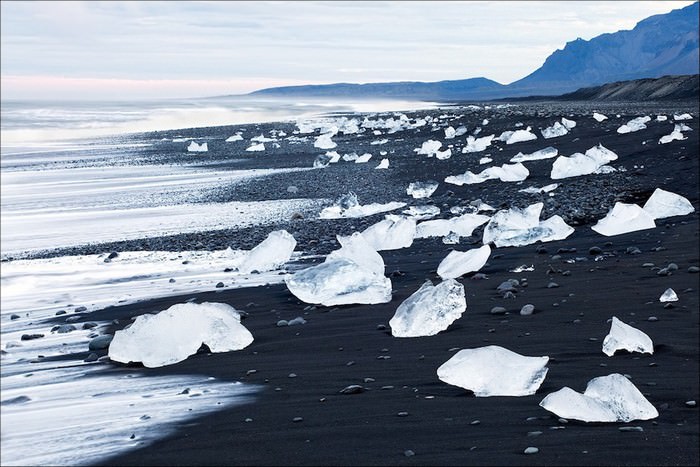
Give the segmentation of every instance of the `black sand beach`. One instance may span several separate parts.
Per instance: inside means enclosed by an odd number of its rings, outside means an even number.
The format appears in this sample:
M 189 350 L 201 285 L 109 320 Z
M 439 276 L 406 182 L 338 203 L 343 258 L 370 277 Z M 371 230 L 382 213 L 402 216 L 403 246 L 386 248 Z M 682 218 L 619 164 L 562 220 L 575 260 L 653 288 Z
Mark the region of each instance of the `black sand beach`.
M 700 302 L 699 205 L 697 102 L 674 102 L 658 104 L 531 103 L 500 109 L 465 110 L 457 107 L 421 112 L 417 115 L 462 115 L 444 120 L 454 127 L 464 123 L 470 132 L 486 118 L 491 119 L 479 136 L 515 129 L 517 121 L 532 127 L 539 139 L 507 146 L 498 142 L 482 153 L 461 154 L 458 148 L 447 161 L 416 155 L 413 150 L 429 138 L 462 145 L 466 136 L 445 140 L 443 130 L 432 133 L 429 126 L 382 136 L 364 135 L 335 136 L 339 152 L 374 153 L 369 164 L 338 163 L 324 169 L 272 176 L 212 193 L 204 201 L 279 199 L 287 197 L 336 198 L 349 190 L 357 193 L 361 203 L 403 201 L 417 205 L 404 191 L 409 182 L 433 179 L 441 183 L 431 200 L 449 218 L 449 208 L 480 199 L 496 208 L 523 207 L 543 200 L 542 219 L 558 213 L 576 230 L 567 240 L 494 250 L 479 279 L 470 274 L 459 279 L 466 291 L 467 312 L 445 331 L 431 337 L 393 338 L 388 323 L 398 306 L 427 279 L 437 282 L 436 267 L 452 248 L 462 251 L 480 245 L 482 227 L 456 245 L 444 245 L 440 239 L 416 240 L 409 249 L 381 252 L 394 288 L 392 302 L 380 305 L 313 306 L 300 302 L 282 285 L 232 289 L 155 300 L 93 312 L 85 320 L 118 320 L 115 331 L 140 314 L 156 312 L 187 300 L 225 302 L 248 314 L 243 323 L 256 338 L 245 350 L 221 354 L 200 353 L 176 365 L 154 369 L 100 362 L 116 372 L 141 372 L 145 374 L 199 374 L 261 386 L 254 403 L 227 409 L 177 427 L 177 433 L 151 445 L 105 461 L 104 465 L 697 465 L 700 460 L 700 425 L 697 405 L 688 402 L 700 400 L 699 367 Z M 535 396 L 479 398 L 437 379 L 436 370 L 458 350 L 494 344 L 528 356 L 550 356 L 549 374 Z M 339 247 L 334 237 L 361 230 L 383 218 L 382 214 L 364 218 L 331 221 L 304 218 L 266 226 L 88 246 L 44 254 L 48 255 L 155 249 L 252 248 L 274 229 L 287 229 L 298 241 L 297 250 L 321 255 Z M 626 374 L 659 412 L 658 419 L 625 423 L 587 423 L 560 419 L 537 405 L 545 395 L 567 386 L 581 393 L 590 379 L 613 373 Z M 564 156 L 584 151 L 600 143 L 620 156 L 612 165 L 626 171 L 562 179 L 554 198 L 517 192 L 524 187 L 549 185 L 552 159 L 527 163 L 531 176 L 521 184 L 492 180 L 476 185 L 454 186 L 442 182 L 446 176 L 483 170 L 477 160 L 489 153 L 495 166 L 505 163 L 518 152 L 528 153 L 552 145 Z M 264 153 L 244 153 L 245 140 L 233 149 L 222 140 L 242 128 L 246 139 L 278 128 L 292 134 L 293 123 L 188 130 L 143 136 L 151 139 L 174 135 L 211 136 L 210 151 L 202 156 L 166 150 L 169 143 L 142 152 L 143 161 L 191 162 L 196 158 L 219 168 L 309 167 L 322 151 L 312 147 L 313 141 L 270 149 Z M 642 204 L 657 187 L 685 196 L 696 209 L 689 215 L 658 220 L 656 228 L 606 238 L 589 228 L 618 201 Z M 613 315 L 648 334 L 655 343 L 654 355 L 622 353 L 607 358 L 600 349 Z M 615 128 L 637 116 L 688 112 L 693 114 L 686 140 L 657 145 L 658 139 L 673 129 L 672 123 L 651 121 L 646 130 L 620 135 Z M 568 135 L 544 141 L 538 130 L 563 117 L 578 122 Z M 514 298 L 505 300 L 495 287 L 512 277 L 522 282 Z M 669 286 L 677 292 L 680 300 L 667 308 L 658 298 Z M 389 170 L 376 170 L 379 150 L 391 151 Z M 277 320 L 305 318 L 305 325 L 277 327 Z M 363 386 L 364 392 L 343 395 L 340 390 L 354 384 Z M 535 305 L 535 314 L 523 317 L 518 312 L 525 303 Z M 600 124 L 590 117 L 594 109 L 611 117 Z M 666 276 L 658 273 L 671 262 L 679 267 Z M 535 266 L 532 272 L 509 272 L 520 265 Z M 387 138 L 389 143 L 371 147 L 370 141 Z M 538 447 L 537 454 L 523 454 L 527 447 Z M 495 306 L 505 307 L 506 313 L 492 314 Z M 296 194 L 287 193 L 290 184 L 299 188 Z

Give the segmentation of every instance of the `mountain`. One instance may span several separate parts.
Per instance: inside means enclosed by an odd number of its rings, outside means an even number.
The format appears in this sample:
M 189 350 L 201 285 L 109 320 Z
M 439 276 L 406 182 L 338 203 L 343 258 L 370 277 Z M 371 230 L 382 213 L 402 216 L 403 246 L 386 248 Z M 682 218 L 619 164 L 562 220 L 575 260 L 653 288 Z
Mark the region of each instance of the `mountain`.
M 324 97 L 378 99 L 376 98 L 393 99 L 444 100 L 459 99 L 466 95 L 474 96 L 474 98 L 487 99 L 500 94 L 505 86 L 494 81 L 484 78 L 470 78 L 470 79 L 433 82 L 397 82 L 358 84 L 343 83 L 324 85 L 293 86 L 269 88 L 253 92 L 250 96 L 291 97 Z
M 557 95 L 579 89 L 617 81 L 659 77 L 667 75 L 687 75 L 700 73 L 699 54 L 699 3 L 695 2 L 687 7 L 647 18 L 639 22 L 633 29 L 604 34 L 587 41 L 580 38 L 566 44 L 564 48 L 551 54 L 540 68 L 523 78 L 508 85 L 502 85 L 486 78 L 479 78 L 434 82 L 399 82 L 360 84 L 347 83 L 269 88 L 253 92 L 249 96 L 290 97 L 386 98 L 448 101 L 453 100 L 483 100 L 534 95 Z
M 667 75 L 686 75 L 699 73 L 699 39 L 698 2 L 666 14 L 652 16 L 641 21 L 632 29 L 598 36 L 588 41 L 580 39 L 567 43 L 563 50 L 558 50 L 549 56 L 541 67 L 529 75 L 507 86 L 519 94 L 537 92 L 547 90 L 546 94 L 558 94 L 579 88 L 617 81 L 646 78 L 655 78 Z
M 585 100 L 608 101 L 652 101 L 697 99 L 700 94 L 700 75 L 668 76 L 616 82 L 594 87 L 582 88 L 576 91 L 558 96 L 556 100 Z

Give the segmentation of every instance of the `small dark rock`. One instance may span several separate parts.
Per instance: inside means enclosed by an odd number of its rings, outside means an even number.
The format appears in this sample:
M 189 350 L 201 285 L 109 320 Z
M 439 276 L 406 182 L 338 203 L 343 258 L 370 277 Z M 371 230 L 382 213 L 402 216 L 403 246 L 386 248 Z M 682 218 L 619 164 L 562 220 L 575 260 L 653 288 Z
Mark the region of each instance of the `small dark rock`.
M 93 351 L 107 349 L 112 341 L 113 337 L 112 335 L 101 335 L 90 340 L 89 345 L 89 350 Z
M 534 305 L 530 304 L 527 304 L 522 307 L 520 311 L 520 315 L 525 316 L 531 315 L 533 314 L 535 309 Z
M 350 385 L 346 387 L 339 391 L 342 394 L 358 394 L 363 392 L 366 390 L 363 386 L 359 385 Z
M 11 320 L 15 320 L 20 318 L 20 316 L 16 314 L 12 314 L 10 317 Z
M 602 254 L 603 250 L 599 247 L 595 246 L 589 249 L 589 254 L 592 255 L 597 255 Z
M 24 341 L 32 340 L 42 338 L 44 337 L 44 334 L 24 334 L 21 336 L 21 340 Z
M 99 357 L 97 353 L 91 352 L 84 360 L 84 362 L 92 362 L 97 361 Z

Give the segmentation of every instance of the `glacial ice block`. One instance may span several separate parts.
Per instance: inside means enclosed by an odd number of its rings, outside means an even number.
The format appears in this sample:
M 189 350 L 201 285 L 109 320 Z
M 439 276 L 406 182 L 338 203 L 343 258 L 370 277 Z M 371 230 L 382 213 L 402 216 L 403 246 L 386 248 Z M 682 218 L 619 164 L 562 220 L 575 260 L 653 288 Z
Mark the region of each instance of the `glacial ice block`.
M 250 146 L 246 149 L 246 151 L 251 152 L 256 152 L 265 151 L 265 148 L 264 143 L 257 143 L 259 144 L 254 144 Z
M 263 272 L 275 269 L 288 261 L 291 257 L 297 242 L 292 235 L 285 230 L 280 230 L 269 232 L 267 238 L 247 253 L 238 267 L 239 272 L 247 274 L 253 271 Z
M 590 174 L 596 172 L 604 165 L 618 158 L 617 154 L 600 144 L 587 150 L 585 154 L 575 153 L 570 157 L 560 156 L 554 161 L 550 175 L 552 179 L 560 179 Z
M 494 243 L 496 247 L 515 246 L 521 246 L 531 244 L 538 241 L 545 242 L 564 239 L 573 233 L 574 229 L 566 224 L 560 216 L 556 215 L 544 221 L 539 221 L 539 217 L 544 204 L 540 202 L 529 206 L 524 209 L 514 208 L 498 211 L 490 220 L 484 229 L 483 240 L 484 244 Z
M 432 157 L 438 152 L 442 145 L 440 141 L 433 140 L 429 140 L 422 143 L 421 149 L 420 147 L 413 150 L 419 155 L 426 155 Z
M 422 222 L 417 225 L 415 238 L 439 237 L 443 237 L 453 232 L 461 236 L 467 237 L 471 235 L 474 229 L 485 223 L 489 220 L 489 216 L 467 213 L 460 216 L 448 219 L 442 219 L 430 220 Z
M 461 175 L 453 176 L 447 176 L 444 182 L 461 186 L 465 184 L 478 184 L 490 179 L 499 179 L 504 182 L 516 182 L 525 180 L 529 175 L 528 169 L 521 163 L 504 164 L 500 167 L 490 167 L 477 174 L 468 171 Z
M 207 302 L 202 304 L 190 303 L 177 304 L 157 314 L 146 314 L 137 317 L 130 327 L 116 332 L 110 345 L 108 354 L 110 359 L 121 363 L 140 362 L 150 368 L 170 365 L 184 360 L 195 353 L 204 343 L 214 353 L 243 349 L 253 342 L 253 336 L 240 322 L 240 314 L 232 307 L 223 303 L 211 303 Z
M 659 301 L 663 303 L 670 302 L 675 302 L 679 300 L 677 295 L 673 289 L 669 288 L 664 291 L 664 293 L 660 296 Z
M 362 235 L 372 248 L 377 251 L 392 250 L 407 248 L 412 245 L 416 231 L 416 223 L 415 219 L 402 216 L 392 215 L 386 215 L 385 219 L 369 227 L 362 232 Z
M 480 270 L 487 261 L 491 253 L 491 249 L 489 245 L 484 245 L 481 247 L 464 252 L 453 250 L 442 260 L 437 269 L 437 274 L 443 279 L 454 279 L 470 272 L 475 272 Z
M 528 141 L 537 139 L 536 135 L 530 131 L 530 127 L 526 128 L 528 129 L 522 130 L 516 130 L 509 136 L 505 142 L 509 145 L 515 143 Z
M 224 141 L 227 142 L 232 142 L 244 140 L 241 134 L 239 133 L 237 133 L 229 137 Z
M 468 136 L 466 141 L 466 145 L 462 148 L 462 153 L 467 153 L 480 152 L 485 150 L 491 143 L 495 136 L 494 134 L 493 134 L 479 138 L 476 138 L 472 136 Z
M 674 117 L 674 121 L 689 120 L 690 120 L 693 118 L 691 114 L 687 113 L 684 113 L 680 115 L 674 114 L 673 119 Z
M 335 132 L 327 133 L 321 135 L 316 138 L 314 143 L 314 147 L 321 149 L 332 149 L 338 146 L 331 139 Z
M 376 169 L 388 169 L 389 167 L 389 159 L 385 158 L 383 158 L 380 162 L 375 168 Z
M 435 181 L 430 180 L 425 182 L 411 182 L 407 188 L 406 193 L 416 199 L 424 198 L 429 197 L 433 194 L 438 187 L 439 183 Z
M 555 148 L 550 146 L 543 149 L 534 152 L 529 154 L 524 154 L 520 152 L 511 158 L 509 162 L 522 162 L 548 159 L 556 157 L 558 154 L 558 150 Z
M 384 263 L 381 257 L 364 239 L 360 233 L 356 232 L 351 236 L 345 237 L 337 236 L 342 247 L 328 255 L 324 263 L 306 269 L 285 277 L 285 282 L 291 293 L 304 302 L 328 306 L 344 304 L 370 304 L 385 303 L 391 301 L 391 281 L 384 276 Z
M 608 117 L 603 114 L 596 112 L 593 113 L 593 117 L 597 122 L 601 122 L 607 119 Z
M 658 412 L 655 408 L 641 393 L 634 384 L 621 374 L 614 373 L 607 376 L 599 377 L 590 380 L 583 395 L 567 387 L 548 395 L 540 402 L 540 406 L 560 417 L 588 422 L 629 422 L 635 420 L 648 420 L 658 417 Z
M 568 134 L 569 131 L 567 127 L 557 121 L 551 126 L 541 130 L 542 135 L 545 139 L 549 139 L 562 136 Z
M 671 142 L 675 140 L 683 140 L 688 139 L 682 132 L 680 125 L 675 125 L 674 130 L 670 134 L 662 136 L 659 140 L 657 144 L 666 144 Z
M 547 365 L 549 358 L 545 356 L 539 357 L 529 357 L 521 355 L 499 346 L 492 345 L 473 349 L 465 349 L 460 351 L 438 368 L 437 373 L 441 381 L 473 391 L 476 397 L 505 396 L 524 396 L 534 394 L 543 382 L 548 371 Z
M 460 283 L 452 279 L 448 279 L 435 286 L 428 280 L 413 294 L 400 305 L 389 322 L 393 337 L 413 337 L 432 336 L 446 329 L 463 314 L 467 307 L 464 288 Z
M 207 152 L 208 150 L 208 146 L 206 142 L 199 144 L 193 141 L 192 140 L 187 148 L 188 153 L 189 152 Z
M 370 153 L 364 153 L 356 158 L 354 162 L 357 164 L 360 163 L 365 163 L 369 161 L 372 157 L 372 154 Z
M 634 132 L 647 128 L 646 124 L 652 119 L 648 115 L 643 117 L 638 117 L 629 121 L 625 124 L 621 126 L 617 129 L 617 133 L 622 134 Z
M 416 221 L 429 219 L 436 216 L 440 214 L 440 210 L 437 206 L 431 205 L 424 205 L 420 206 L 411 206 L 407 209 L 401 212 L 411 217 Z
M 324 219 L 350 218 L 363 217 L 404 207 L 407 204 L 403 202 L 393 202 L 381 204 L 379 203 L 373 203 L 366 205 L 360 205 L 356 195 L 352 191 L 340 197 L 332 206 L 325 207 L 319 214 L 319 218 Z
M 656 227 L 653 217 L 646 211 L 637 205 L 617 202 L 604 218 L 598 221 L 591 229 L 605 236 L 612 236 Z
M 657 188 L 642 208 L 655 219 L 660 219 L 668 217 L 690 214 L 695 210 L 688 199 L 680 195 Z
M 610 330 L 604 339 L 603 343 L 602 350 L 607 356 L 613 356 L 617 350 L 626 350 L 630 352 L 636 352 L 653 354 L 653 343 L 650 337 L 642 331 L 631 326 L 623 322 L 617 318 L 613 316 Z
M 575 121 L 567 119 L 564 117 L 562 117 L 561 120 L 562 125 L 564 125 L 568 131 L 574 128 L 577 124 Z

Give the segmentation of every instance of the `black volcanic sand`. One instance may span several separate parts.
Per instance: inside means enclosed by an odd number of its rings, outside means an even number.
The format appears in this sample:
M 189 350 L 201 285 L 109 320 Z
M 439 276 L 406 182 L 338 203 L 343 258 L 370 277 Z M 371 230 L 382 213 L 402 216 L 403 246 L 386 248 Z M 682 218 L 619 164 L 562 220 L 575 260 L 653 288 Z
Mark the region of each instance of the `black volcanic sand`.
M 577 230 L 563 241 L 494 250 L 483 272 L 488 278 L 462 277 L 468 305 L 466 313 L 445 331 L 433 337 L 394 339 L 387 324 L 398 306 L 427 279 L 437 282 L 436 267 L 451 249 L 465 250 L 479 243 L 481 228 L 457 245 L 444 245 L 440 239 L 416 240 L 411 248 L 381 253 L 395 291 L 390 304 L 312 307 L 296 299 L 283 284 L 172 297 L 97 311 L 85 316 L 90 320 L 118 320 L 113 332 L 140 314 L 158 311 L 185 300 L 225 302 L 248 313 L 243 322 L 256 340 L 245 350 L 222 354 L 200 353 L 178 364 L 156 369 L 107 363 L 114 372 L 136 372 L 150 375 L 199 374 L 261 386 L 255 402 L 180 423 L 174 435 L 104 462 L 113 465 L 693 465 L 699 464 L 699 409 L 687 401 L 699 401 L 699 277 L 699 231 L 697 106 L 692 104 L 530 104 L 502 109 L 444 109 L 407 115 L 464 115 L 450 125 L 466 124 L 470 132 L 485 118 L 492 119 L 479 136 L 514 129 L 517 121 L 536 130 L 563 116 L 577 121 L 577 127 L 565 137 L 514 144 L 496 143 L 483 153 L 464 155 L 457 150 L 451 159 L 443 161 L 415 155 L 413 149 L 429 138 L 445 141 L 442 130 L 432 133 L 427 127 L 387 135 L 335 136 L 339 153 L 372 151 L 374 158 L 367 164 L 343 163 L 321 170 L 275 176 L 217 190 L 208 196 L 218 201 L 316 197 L 331 199 L 348 190 L 357 192 L 361 203 L 399 201 L 424 205 L 405 196 L 407 183 L 481 170 L 477 159 L 489 153 L 498 166 L 520 151 L 527 153 L 553 145 L 565 156 L 601 143 L 620 156 L 610 165 L 628 170 L 562 180 L 554 198 L 517 193 L 522 187 L 548 185 L 552 160 L 525 163 L 532 175 L 521 185 L 490 180 L 482 184 L 459 187 L 442 183 L 431 199 L 448 218 L 449 208 L 479 198 L 497 208 L 545 202 L 543 218 L 558 213 Z M 528 356 L 550 356 L 549 374 L 533 396 L 476 398 L 466 390 L 440 382 L 435 371 L 458 350 L 494 344 Z M 328 221 L 305 219 L 267 226 L 84 247 L 45 254 L 96 253 L 134 249 L 250 248 L 276 228 L 287 228 L 299 240 L 298 251 L 323 253 L 338 247 L 333 235 L 351 233 L 383 218 L 379 215 L 363 219 Z M 659 411 L 658 419 L 625 423 L 590 423 L 562 420 L 538 406 L 544 396 L 565 386 L 582 393 L 589 379 L 613 373 L 625 374 Z M 167 141 L 140 154 L 143 161 L 192 163 L 195 159 L 219 168 L 309 167 L 319 151 L 310 142 L 246 155 L 247 141 L 225 144 L 220 140 L 243 128 L 246 139 L 274 128 L 292 134 L 293 124 L 241 127 L 214 128 L 145 135 L 146 139 L 178 136 L 210 136 L 210 151 L 203 156 L 171 151 L 175 144 Z M 696 213 L 657 221 L 657 228 L 606 238 L 589 228 L 618 201 L 643 203 L 657 186 L 682 195 L 693 203 Z M 648 334 L 655 343 L 654 355 L 620 352 L 611 358 L 600 351 L 613 315 Z M 658 138 L 674 129 L 670 122 L 649 122 L 648 129 L 620 136 L 614 130 L 633 117 L 693 111 L 688 139 L 658 146 Z M 495 287 L 511 278 L 528 280 L 512 299 L 504 299 Z M 390 170 L 375 170 L 379 149 L 390 151 Z M 668 308 L 657 299 L 670 286 L 680 299 Z M 278 319 L 306 318 L 305 325 L 277 327 Z M 356 383 L 366 390 L 357 394 L 340 394 L 341 389 Z M 535 305 L 535 314 L 523 317 L 518 312 L 525 303 Z M 600 124 L 590 117 L 594 108 L 611 118 Z M 521 265 L 534 265 L 534 271 L 515 273 L 509 271 Z M 666 276 L 658 272 L 672 262 L 679 268 Z M 386 146 L 370 146 L 369 141 L 388 137 Z M 491 314 L 494 306 L 506 307 L 506 314 Z M 287 194 L 289 184 L 299 187 L 298 195 Z M 538 454 L 524 455 L 526 447 L 538 447 Z M 620 431 L 630 425 L 644 431 Z M 447 142 L 461 145 L 465 136 Z

